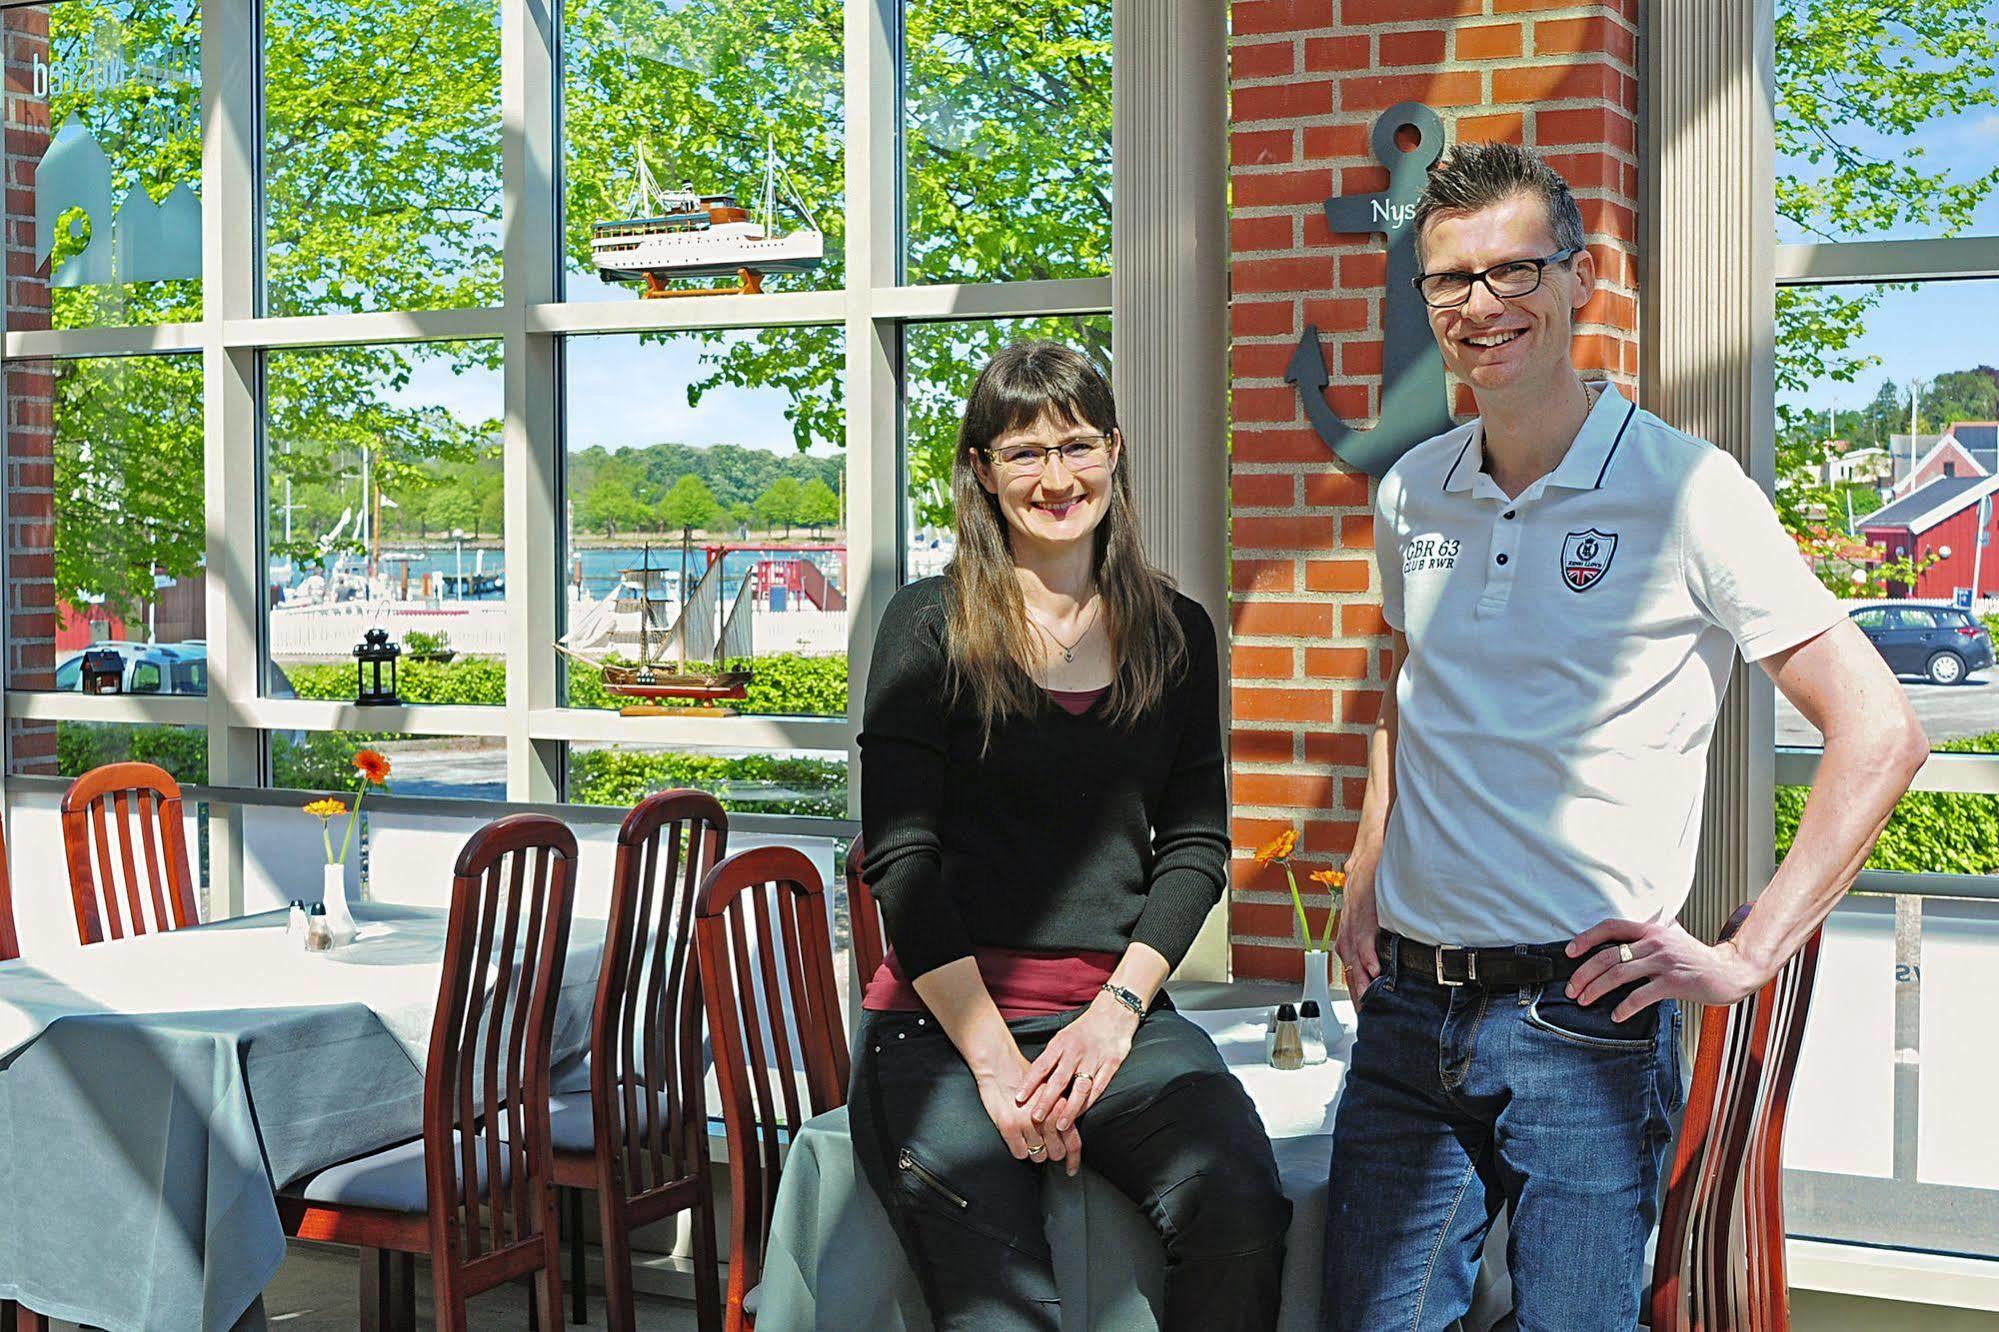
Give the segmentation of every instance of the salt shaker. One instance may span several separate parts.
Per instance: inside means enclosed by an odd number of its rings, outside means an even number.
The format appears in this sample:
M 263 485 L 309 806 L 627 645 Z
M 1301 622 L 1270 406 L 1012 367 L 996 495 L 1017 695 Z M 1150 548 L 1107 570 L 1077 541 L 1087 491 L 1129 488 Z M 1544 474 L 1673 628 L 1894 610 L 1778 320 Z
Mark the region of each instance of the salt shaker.
M 1296 1010 L 1290 1003 L 1284 1003 L 1278 1009 L 1271 1065 L 1279 1070 L 1294 1070 L 1303 1066 L 1304 1058 Z
M 290 901 L 286 933 L 288 938 L 303 939 L 308 929 L 308 917 L 304 902 L 300 898 Z
M 308 916 L 308 927 L 305 939 L 306 951 L 321 952 L 329 950 L 332 946 L 332 936 L 324 903 L 314 903 L 311 907 Z
M 1323 1022 L 1319 1006 L 1316 1000 L 1306 999 L 1299 1005 L 1299 1021 L 1303 1060 L 1306 1065 L 1323 1064 L 1328 1058 Z

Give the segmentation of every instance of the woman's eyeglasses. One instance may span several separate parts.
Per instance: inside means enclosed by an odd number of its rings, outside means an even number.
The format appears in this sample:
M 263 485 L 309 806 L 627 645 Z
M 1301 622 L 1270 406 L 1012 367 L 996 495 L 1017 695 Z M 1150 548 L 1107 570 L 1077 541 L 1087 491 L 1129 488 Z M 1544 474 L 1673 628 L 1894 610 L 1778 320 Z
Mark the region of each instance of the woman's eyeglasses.
M 988 459 L 1003 474 L 1013 477 L 1036 475 L 1043 471 L 1050 456 L 1058 456 L 1071 474 L 1088 471 L 1104 465 L 1108 458 L 1112 435 L 1105 434 L 1072 438 L 1055 445 L 1009 444 L 985 449 Z

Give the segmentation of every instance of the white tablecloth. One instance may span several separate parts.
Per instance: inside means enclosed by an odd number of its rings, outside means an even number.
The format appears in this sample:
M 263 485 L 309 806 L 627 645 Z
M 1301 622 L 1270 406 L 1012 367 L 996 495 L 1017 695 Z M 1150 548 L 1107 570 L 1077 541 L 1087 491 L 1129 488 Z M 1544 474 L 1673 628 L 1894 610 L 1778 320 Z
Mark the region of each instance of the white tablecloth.
M 250 1010 L 279 1011 L 361 1003 L 373 1011 L 422 1068 L 437 999 L 447 918 L 443 911 L 403 911 L 396 920 L 362 920 L 357 938 L 333 950 L 313 954 L 265 917 L 253 918 L 262 928 L 228 922 L 201 929 L 162 933 L 55 951 L 0 964 L 0 1060 L 35 1039 L 54 1021 L 74 1015 L 112 1013 L 129 1015 Z M 583 963 L 565 968 L 564 990 L 595 988 L 603 922 L 577 918 L 572 923 L 571 957 Z

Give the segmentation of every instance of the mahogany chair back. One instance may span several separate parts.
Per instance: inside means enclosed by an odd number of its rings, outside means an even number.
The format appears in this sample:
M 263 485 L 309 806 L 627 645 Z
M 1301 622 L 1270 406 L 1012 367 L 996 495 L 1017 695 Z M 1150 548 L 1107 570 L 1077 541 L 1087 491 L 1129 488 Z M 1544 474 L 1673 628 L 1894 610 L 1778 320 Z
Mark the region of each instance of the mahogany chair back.
M 0 961 L 14 960 L 20 956 L 20 949 L 13 911 L 11 885 L 4 826 L 0 826 Z
M 1692 1086 L 1674 1158 L 1655 1258 L 1650 1317 L 1651 1332 L 1784 1332 L 1790 1327 L 1781 1185 L 1781 1155 L 1789 1092 L 1797 1068 L 1823 931 L 1816 931 L 1764 988 L 1734 1005 L 1704 1009 Z M 1733 936 L 1751 911 L 1747 904 L 1736 911 L 1721 933 L 1723 941 Z
M 824 890 L 819 873 L 804 855 L 791 847 L 768 847 L 738 853 L 720 862 L 705 878 L 697 912 L 698 961 L 728 1142 L 731 1183 L 730 1263 L 725 1326 L 732 1332 L 751 1325 L 742 1308 L 743 1296 L 759 1283 L 785 1146 L 808 1118 L 843 1105 L 849 1070 L 847 1045 L 835 979 Z
M 180 788 L 172 776 L 152 763 L 126 762 L 100 766 L 77 778 L 62 798 L 60 817 L 79 939 L 84 944 L 176 929 L 199 922 L 185 839 Z
M 680 790 L 651 794 L 630 811 L 619 830 L 606 941 L 593 1016 L 590 1083 L 600 1212 L 604 1239 L 606 1293 L 614 1326 L 626 1322 L 632 1307 L 629 1230 L 691 1207 L 696 1209 L 697 1302 L 709 1318 L 716 1316 L 714 1220 L 710 1187 L 702 1037 L 703 1004 L 695 961 L 694 910 L 703 878 L 726 851 L 727 816 L 716 798 L 698 791 Z
M 462 1325 L 465 1298 L 533 1271 L 542 1327 L 561 1327 L 560 1256 L 552 1181 L 548 1085 L 554 1025 L 571 920 L 576 841 L 561 821 L 542 815 L 518 814 L 496 820 L 471 836 L 456 862 L 440 992 L 425 1074 L 424 1130 L 432 1261 L 440 1324 Z
M 844 865 L 851 944 L 855 968 L 863 986 L 870 980 L 882 963 L 886 950 L 885 935 L 879 908 L 861 872 L 865 857 L 864 841 L 857 835 L 850 844 Z

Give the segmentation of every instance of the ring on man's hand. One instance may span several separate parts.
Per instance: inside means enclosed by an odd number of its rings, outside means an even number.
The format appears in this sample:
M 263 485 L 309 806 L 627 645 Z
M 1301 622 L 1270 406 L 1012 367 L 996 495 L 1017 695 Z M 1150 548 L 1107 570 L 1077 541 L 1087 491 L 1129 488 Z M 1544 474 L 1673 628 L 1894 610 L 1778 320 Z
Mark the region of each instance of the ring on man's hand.
M 1030 1156 L 1037 1156 L 1045 1152 L 1045 1144 L 1037 1143 L 1027 1147 L 1027 1151 Z
M 1093 1075 L 1089 1073 L 1079 1072 L 1074 1075 L 1073 1081 L 1094 1080 Z
M 1620 943 L 1617 948 L 1618 957 L 1622 963 L 1631 963 L 1634 959 L 1634 953 L 1629 943 Z

